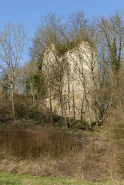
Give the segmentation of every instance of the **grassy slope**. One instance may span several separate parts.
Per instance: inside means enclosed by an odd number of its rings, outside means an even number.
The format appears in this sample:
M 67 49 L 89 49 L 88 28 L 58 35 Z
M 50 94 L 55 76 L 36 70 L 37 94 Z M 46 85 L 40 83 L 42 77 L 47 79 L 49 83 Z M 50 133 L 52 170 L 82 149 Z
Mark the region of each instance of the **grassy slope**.
M 123 137 L 123 128 L 120 128 L 118 124 L 116 128 L 116 123 L 112 120 L 112 118 L 108 120 L 109 125 L 111 123 L 113 125 L 108 127 L 108 123 L 104 128 L 104 126 L 99 128 L 95 131 L 85 131 L 69 129 L 59 129 L 64 135 L 64 139 L 61 134 L 54 134 L 57 132 L 52 132 L 51 127 L 50 130 L 44 128 L 35 126 L 35 127 L 29 129 L 31 134 L 36 131 L 41 132 L 39 137 L 43 136 L 43 138 L 47 138 L 46 129 L 48 133 L 48 137 L 50 134 L 50 140 L 57 144 L 58 143 L 58 147 L 61 146 L 59 143 L 61 138 L 64 141 L 66 134 L 74 136 L 75 135 L 82 144 L 82 152 L 76 154 L 76 158 L 72 156 L 59 161 L 58 162 L 57 157 L 51 161 L 51 159 L 47 160 L 47 164 L 42 159 L 41 164 L 37 164 L 37 160 L 28 164 L 26 161 L 21 169 L 21 166 L 24 161 L 18 161 L 18 164 L 15 160 L 7 161 L 5 165 L 1 157 L 1 166 L 6 165 L 2 168 L 0 170 L 5 171 L 15 172 L 19 174 L 8 173 L 4 172 L 0 172 L 0 185 L 4 184 L 7 185 L 18 184 L 16 185 L 23 184 L 29 185 L 36 184 L 58 184 L 56 185 L 63 184 L 77 184 L 96 185 L 94 184 L 101 185 L 105 184 L 108 185 L 115 185 L 120 183 L 116 182 L 118 174 L 115 173 L 120 170 L 118 169 L 115 171 L 114 170 L 116 166 L 114 164 L 116 161 L 114 161 L 116 157 L 117 162 L 123 164 L 123 150 L 122 152 L 124 142 Z M 28 167 L 32 170 L 32 174 L 37 176 L 37 177 L 27 175 L 20 175 L 20 173 L 24 174 L 31 174 L 31 171 L 25 171 Z M 92 184 L 88 181 L 80 181 L 72 180 L 73 178 L 79 179 L 83 179 L 92 180 Z M 57 177 L 55 176 L 64 177 L 68 177 L 72 178 L 72 179 L 54 178 L 46 178 L 43 176 L 50 177 Z M 104 179 L 110 180 L 106 182 L 101 181 Z M 68 136 L 66 141 L 70 141 L 71 137 L 70 139 Z M 37 140 L 38 142 L 39 135 L 37 135 Z M 13 161 L 14 166 L 10 165 Z M 98 181 L 100 182 L 93 183 L 93 181 Z M 13 128 L 15 134 L 15 125 Z M 85 144 L 85 136 L 87 141 Z M 119 173 L 123 173 L 122 169 Z M 122 185 L 124 184 L 124 180 L 121 184 Z M 61 149 L 63 152 L 63 148 L 58 148 Z M 58 137 L 52 137 L 56 135 Z M 28 140 L 26 135 L 26 141 Z M 62 141 L 62 145 L 63 147 L 64 145 Z M 65 145 L 67 149 L 69 147 Z M 116 150 L 119 150 L 119 152 L 116 152 Z M 116 153 L 120 153 L 117 156 Z M 38 177 L 39 175 L 44 177 Z M 17 134 L 16 138 L 17 142 Z M 14 170 L 10 169 L 13 168 Z M 21 139 L 22 142 L 22 136 Z M 53 144 L 50 145 L 53 146 Z M 117 143 L 117 149 L 116 148 Z
M 106 182 L 94 183 L 83 181 L 78 181 L 70 179 L 54 178 L 41 177 L 28 175 L 25 175 L 13 173 L 4 172 L 0 172 L 0 185 L 41 185 L 39 184 L 44 185 L 67 185 L 65 184 L 70 185 L 95 185 L 95 184 L 100 185 L 109 184 Z M 110 184 L 112 185 L 112 183 Z

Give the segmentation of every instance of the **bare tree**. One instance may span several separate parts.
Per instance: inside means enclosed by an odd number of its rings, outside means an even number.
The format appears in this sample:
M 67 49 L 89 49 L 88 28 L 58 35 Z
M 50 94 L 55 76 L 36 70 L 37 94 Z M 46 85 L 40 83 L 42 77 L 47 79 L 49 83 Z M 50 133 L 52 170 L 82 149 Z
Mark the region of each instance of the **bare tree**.
M 35 101 L 35 93 L 34 80 L 34 76 L 37 70 L 37 67 L 35 61 L 31 60 L 27 62 L 25 62 L 25 63 L 22 70 L 23 71 L 22 76 L 24 84 L 24 86 L 26 86 L 26 82 L 30 81 L 29 82 L 29 90 L 32 97 L 32 105 L 34 105 Z
M 123 63 L 124 35 L 124 28 L 123 13 L 117 9 L 114 14 L 109 16 L 108 18 L 102 16 L 98 19 L 97 20 L 96 24 L 97 26 L 96 33 L 98 36 L 97 44 L 96 47 L 98 55 L 99 55 L 98 59 L 99 73 L 100 71 L 99 79 L 101 91 L 101 104 L 103 104 L 104 109 L 106 109 L 110 107 L 115 105 L 122 104 L 122 99 L 121 95 L 122 89 L 121 90 L 122 82 L 121 80 L 123 77 L 122 73 Z M 116 104 L 115 102 L 114 104 L 115 100 L 116 98 Z M 121 86 L 119 85 L 121 82 Z
M 10 83 L 11 94 L 12 106 L 12 113 L 13 117 L 15 116 L 14 105 L 14 93 L 15 83 L 16 77 L 17 77 L 15 72 L 18 67 L 19 63 L 22 58 L 23 50 L 27 42 L 26 41 L 27 33 L 23 24 L 12 24 L 8 23 L 10 24 L 5 25 L 3 29 L 4 30 L 0 32 L 0 67 L 8 76 Z
M 68 33 L 69 35 L 68 36 L 70 40 L 73 40 L 73 42 L 77 42 L 76 43 L 81 41 L 82 40 L 87 40 L 88 30 L 89 25 L 88 27 L 89 20 L 85 17 L 85 13 L 82 11 L 80 11 L 76 12 L 78 11 L 74 12 L 69 15 L 68 22 L 68 28 L 69 26 Z
M 36 63 L 40 59 L 38 58 L 42 56 L 43 60 L 41 61 L 42 63 L 46 85 L 47 86 L 46 91 L 47 91 L 46 96 L 48 95 L 49 99 L 49 104 L 51 115 L 51 121 L 53 124 L 53 119 L 52 102 L 54 99 L 55 94 L 59 94 L 60 96 L 61 111 L 63 115 L 62 96 L 62 74 L 63 68 L 62 64 L 59 59 L 59 56 L 61 52 L 58 52 L 62 49 L 60 47 L 62 44 L 64 39 L 65 33 L 65 27 L 62 16 L 58 16 L 55 14 L 48 14 L 44 16 L 41 17 L 39 27 L 38 26 L 36 33 L 35 31 L 35 36 L 33 40 L 33 45 L 31 49 L 30 47 L 31 57 L 35 59 Z

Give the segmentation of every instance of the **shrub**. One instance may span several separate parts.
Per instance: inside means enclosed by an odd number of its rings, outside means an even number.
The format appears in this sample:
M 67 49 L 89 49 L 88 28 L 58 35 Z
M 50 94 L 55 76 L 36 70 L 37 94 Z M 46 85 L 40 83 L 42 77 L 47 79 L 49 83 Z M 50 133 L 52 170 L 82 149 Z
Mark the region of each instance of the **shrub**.
M 0 114 L 3 115 L 7 115 L 11 113 L 11 101 L 9 100 L 0 100 Z

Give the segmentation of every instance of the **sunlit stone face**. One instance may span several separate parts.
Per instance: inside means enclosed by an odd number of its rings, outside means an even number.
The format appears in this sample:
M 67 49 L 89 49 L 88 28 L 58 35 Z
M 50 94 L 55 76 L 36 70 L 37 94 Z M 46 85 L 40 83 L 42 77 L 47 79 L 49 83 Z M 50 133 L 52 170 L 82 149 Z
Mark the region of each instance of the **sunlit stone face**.
M 93 76 L 97 71 L 97 59 L 95 50 L 89 46 L 88 42 L 83 41 L 80 45 L 66 52 L 65 55 L 60 58 L 59 57 L 55 49 L 54 45 L 51 45 L 51 47 L 47 49 L 45 54 L 44 57 L 44 63 L 46 67 L 45 71 L 46 75 L 49 72 L 49 79 L 52 72 L 49 71 L 55 70 L 58 75 L 61 70 L 58 66 L 60 66 L 60 64 L 64 65 L 63 70 L 64 68 L 63 73 L 61 76 L 61 82 L 57 84 L 58 83 L 55 83 L 53 88 L 51 88 L 51 96 L 53 111 L 57 113 L 58 115 L 62 115 L 66 114 L 67 117 L 71 117 L 72 119 L 75 115 L 76 120 L 81 118 L 82 111 L 83 115 L 86 119 L 89 115 L 88 105 L 89 107 L 90 105 L 90 96 L 91 90 L 93 87 Z M 49 96 L 46 99 L 46 104 L 49 108 L 49 101 L 50 103 Z M 90 109 L 91 115 L 93 112 L 90 106 Z M 61 93 L 57 91 L 60 90 L 61 88 Z M 93 115 L 92 116 L 92 118 L 95 116 Z M 54 77 L 53 80 L 55 80 Z

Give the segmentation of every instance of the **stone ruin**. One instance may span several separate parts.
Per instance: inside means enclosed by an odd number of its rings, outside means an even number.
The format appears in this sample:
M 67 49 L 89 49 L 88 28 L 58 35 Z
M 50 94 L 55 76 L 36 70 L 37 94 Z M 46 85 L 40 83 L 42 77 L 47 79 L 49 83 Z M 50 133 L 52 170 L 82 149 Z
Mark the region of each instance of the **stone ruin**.
M 52 106 L 52 111 L 61 116 L 65 116 L 73 119 L 74 118 L 79 120 L 80 119 L 86 119 L 90 122 L 96 119 L 96 116 L 93 107 L 93 100 L 94 96 L 93 93 L 96 87 L 96 81 L 98 66 L 97 58 L 97 54 L 95 48 L 89 43 L 85 41 L 82 41 L 79 45 L 72 49 L 66 52 L 63 56 L 59 56 L 54 44 L 51 44 L 51 46 L 47 48 L 44 54 L 44 58 L 43 61 L 44 67 L 43 67 L 45 75 L 47 80 L 48 92 L 46 96 L 46 106 L 48 107 Z

